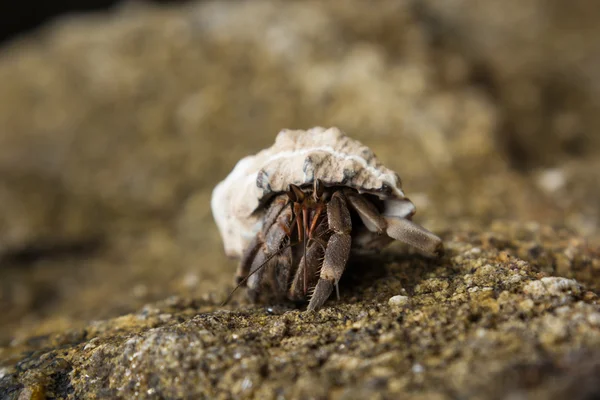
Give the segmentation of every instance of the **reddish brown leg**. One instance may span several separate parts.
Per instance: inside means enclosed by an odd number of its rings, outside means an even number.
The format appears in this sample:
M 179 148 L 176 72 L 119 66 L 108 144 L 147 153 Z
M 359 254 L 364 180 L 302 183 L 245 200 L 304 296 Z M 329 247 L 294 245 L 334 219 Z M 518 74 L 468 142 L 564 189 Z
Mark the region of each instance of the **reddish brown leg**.
M 312 221 L 310 225 L 309 234 L 309 239 L 313 239 L 314 237 L 314 233 L 316 230 L 319 218 L 322 213 L 324 208 L 324 204 L 318 204 L 315 210 Z
M 295 217 L 292 217 L 291 221 L 285 221 L 287 222 L 280 221 L 278 222 L 280 227 L 285 233 L 287 237 L 291 240 L 292 232 L 292 228 L 295 223 Z
M 301 241 L 303 240 L 304 232 L 303 221 L 300 217 L 302 213 L 302 208 L 300 204 L 296 203 L 294 203 L 294 211 L 293 211 L 297 227 L 298 236 L 298 240 Z

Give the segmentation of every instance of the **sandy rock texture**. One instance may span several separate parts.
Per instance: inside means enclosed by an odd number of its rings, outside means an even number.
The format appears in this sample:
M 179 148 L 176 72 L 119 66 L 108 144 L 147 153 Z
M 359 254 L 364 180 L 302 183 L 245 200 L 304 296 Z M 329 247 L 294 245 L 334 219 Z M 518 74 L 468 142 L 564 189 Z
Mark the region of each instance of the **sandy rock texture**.
M 507 2 L 506 14 L 476 2 L 381 2 L 377 7 L 357 0 L 342 2 L 201 2 L 162 7 L 131 4 L 102 13 L 68 17 L 0 48 L 0 398 L 412 398 L 585 399 L 600 395 L 600 303 L 600 282 L 598 93 L 600 82 L 595 38 L 600 12 L 585 2 Z M 354 257 L 341 283 L 341 299 L 312 314 L 288 305 L 251 305 L 238 292 L 229 306 L 219 306 L 231 289 L 235 262 L 226 258 L 209 208 L 210 190 L 229 172 L 238 159 L 270 145 L 281 128 L 305 129 L 316 126 L 336 126 L 368 145 L 386 165 L 400 172 L 407 196 L 417 205 L 417 221 L 444 238 L 448 252 L 441 260 L 428 260 L 397 243 L 379 255 Z
M 464 231 L 445 236 L 449 255 L 435 262 L 394 250 L 373 258 L 355 258 L 342 281 L 342 299 L 317 312 L 308 313 L 283 306 L 259 307 L 220 307 L 210 301 L 177 296 L 148 305 L 134 313 L 15 343 L 4 351 L 13 364 L 2 369 L 2 393 L 7 397 L 39 393 L 60 398 L 85 398 L 93 395 L 102 398 L 374 398 L 523 398 L 591 398 L 598 394 L 597 375 L 600 370 L 600 311 L 598 295 L 574 279 L 544 274 L 530 261 L 518 257 L 485 234 Z M 519 239 L 504 244 L 516 249 L 524 244 Z M 494 232 L 510 232 L 510 226 L 496 226 Z M 529 227 L 528 233 L 536 234 L 540 227 Z M 551 255 L 559 256 L 565 249 L 555 249 Z M 403 303 L 392 300 L 398 297 L 407 298 Z

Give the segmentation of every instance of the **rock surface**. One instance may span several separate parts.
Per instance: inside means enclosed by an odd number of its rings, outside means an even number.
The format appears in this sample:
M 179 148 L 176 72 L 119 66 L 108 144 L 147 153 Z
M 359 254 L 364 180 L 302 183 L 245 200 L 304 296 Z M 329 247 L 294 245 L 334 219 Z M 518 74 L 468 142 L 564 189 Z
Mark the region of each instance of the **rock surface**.
M 600 241 L 598 223 L 600 212 L 596 91 L 600 86 L 597 62 L 580 57 L 597 42 L 587 32 L 596 28 L 593 9 L 573 7 L 565 21 L 589 21 L 571 29 L 547 21 L 561 21 L 561 1 L 546 9 L 540 2 L 510 8 L 515 25 L 498 18 L 492 7 L 476 13 L 469 0 L 444 4 L 384 2 L 378 7 L 356 0 L 343 3 L 201 2 L 177 7 L 152 7 L 133 4 L 106 13 L 68 18 L 0 49 L 0 311 L 0 398 L 389 398 L 592 398 L 599 395 L 600 353 Z M 406 192 L 417 207 L 419 222 L 443 236 L 449 253 L 441 260 L 427 260 L 398 244 L 375 256 L 354 257 L 341 283 L 341 299 L 312 314 L 284 305 L 252 306 L 238 293 L 227 307 L 218 306 L 231 288 L 235 262 L 227 260 L 209 209 L 210 190 L 229 172 L 238 159 L 270 145 L 281 128 L 306 128 L 336 125 L 372 148 L 381 160 L 401 174 Z M 574 41 L 581 44 L 552 65 L 559 52 Z M 532 47 L 541 48 L 538 56 L 522 61 Z M 559 101 L 545 103 L 549 93 L 560 93 Z
M 49 397 L 84 398 L 92 394 L 104 398 L 326 398 L 360 398 L 405 396 L 409 398 L 519 398 L 527 393 L 532 398 L 592 398 L 600 389 L 595 378 L 600 370 L 600 302 L 597 295 L 575 280 L 542 274 L 533 262 L 516 256 L 527 243 L 524 239 L 504 242 L 489 237 L 489 233 L 457 232 L 445 236 L 448 255 L 437 262 L 391 250 L 375 258 L 355 258 L 342 281 L 342 298 L 313 314 L 280 306 L 264 307 L 237 306 L 219 307 L 214 301 L 176 297 L 148 305 L 137 312 L 58 333 L 15 342 L 2 353 L 13 364 L 2 369 L 0 393 L 9 397 L 21 393 L 45 393 Z M 510 226 L 494 226 L 496 236 L 510 232 Z M 390 299 L 405 297 L 411 302 L 400 307 Z M 558 257 L 568 249 L 554 248 L 547 256 Z M 535 236 L 540 227 L 531 227 L 525 232 Z M 589 250 L 580 249 L 580 257 L 591 257 Z

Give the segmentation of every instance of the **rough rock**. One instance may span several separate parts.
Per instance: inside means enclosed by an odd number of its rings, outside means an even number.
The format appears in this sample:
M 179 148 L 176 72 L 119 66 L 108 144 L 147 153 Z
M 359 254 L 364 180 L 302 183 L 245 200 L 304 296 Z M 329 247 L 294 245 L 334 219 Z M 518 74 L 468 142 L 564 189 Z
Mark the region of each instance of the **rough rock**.
M 498 114 L 503 130 L 499 138 L 514 165 L 524 168 L 542 164 L 548 166 L 556 165 L 557 161 L 580 156 L 593 156 L 600 144 L 600 136 L 596 134 L 600 121 L 598 112 L 600 108 L 600 81 L 597 72 L 600 67 L 600 44 L 594 39 L 600 32 L 597 21 L 600 17 L 600 5 L 585 0 L 548 2 L 541 0 L 530 1 L 526 4 L 513 0 L 501 3 L 472 0 L 459 0 L 452 2 L 428 1 L 424 11 L 438 26 L 439 35 L 445 35 L 444 45 L 452 49 L 460 48 L 460 53 L 477 69 L 480 83 L 488 88 L 498 99 Z
M 597 295 L 573 279 L 545 275 L 530 262 L 502 250 L 506 244 L 515 249 L 523 245 L 519 239 L 503 244 L 485 239 L 486 234 L 459 232 L 445 236 L 448 255 L 436 262 L 396 251 L 355 259 L 341 282 L 342 297 L 314 314 L 283 306 L 261 307 L 236 304 L 221 308 L 212 301 L 197 301 L 176 297 L 144 307 L 136 313 L 89 324 L 80 329 L 17 341 L 0 353 L 5 359 L 14 360 L 1 370 L 0 393 L 6 396 L 41 392 L 57 397 L 84 398 L 92 394 L 101 398 L 298 398 L 332 396 L 336 398 L 394 397 L 419 398 L 518 398 L 526 393 L 538 398 L 588 398 L 600 390 L 593 377 L 600 366 L 597 361 L 600 348 L 600 301 Z M 389 298 L 402 291 L 411 302 L 399 307 Z M 495 226 L 499 234 L 511 228 Z
M 203 2 L 161 7 L 133 4 L 101 14 L 72 16 L 0 49 L 0 387 L 0 398 L 335 398 L 396 397 L 415 398 L 592 398 L 600 392 L 600 312 L 597 295 L 600 288 L 600 190 L 595 93 L 600 78 L 593 57 L 595 15 L 578 6 L 571 9 L 567 22 L 584 15 L 589 23 L 560 27 L 562 3 L 514 5 L 506 22 L 491 7 L 480 13 L 469 0 L 447 3 L 384 2 L 378 7 L 356 0 L 345 2 Z M 426 260 L 399 244 L 378 255 L 354 257 L 341 284 L 341 299 L 312 314 L 286 305 L 249 305 L 240 291 L 228 307 L 219 306 L 230 290 L 235 265 L 227 260 L 209 208 L 210 192 L 240 158 L 270 145 L 281 128 L 304 129 L 314 126 L 337 126 L 373 149 L 382 162 L 398 172 L 418 211 L 414 219 L 443 236 L 449 253 L 439 261 Z M 520 41 L 529 26 L 535 28 L 531 41 Z M 389 301 L 397 295 L 409 298 L 402 306 Z M 563 54 L 580 37 L 582 46 Z

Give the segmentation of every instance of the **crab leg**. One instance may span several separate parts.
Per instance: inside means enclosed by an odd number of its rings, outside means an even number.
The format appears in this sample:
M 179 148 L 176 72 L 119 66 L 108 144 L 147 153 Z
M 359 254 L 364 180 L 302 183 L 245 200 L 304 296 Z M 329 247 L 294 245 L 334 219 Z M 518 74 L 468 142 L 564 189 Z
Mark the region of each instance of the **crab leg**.
M 293 208 L 294 206 L 293 215 L 294 213 L 296 223 L 298 236 L 298 240 L 301 241 L 303 240 L 304 231 L 303 220 L 301 217 L 302 213 L 301 205 L 297 203 L 294 203 Z
M 423 227 L 407 219 L 403 218 L 386 217 L 387 225 L 386 233 L 393 238 L 413 246 L 429 256 L 440 256 L 443 252 L 443 241 L 437 236 Z
M 355 210 L 368 230 L 372 232 L 381 233 L 385 232 L 389 237 L 403 242 L 415 247 L 424 253 L 430 256 L 439 256 L 443 251 L 443 245 L 441 239 L 426 229 L 406 218 L 382 216 L 373 204 L 359 194 L 347 190 L 345 194 L 351 207 Z
M 282 201 L 283 205 L 275 203 L 267 214 L 266 222 L 270 223 L 264 226 L 255 247 L 249 246 L 243 262 L 240 266 L 241 273 L 245 273 L 244 278 L 248 276 L 247 286 L 249 287 L 248 296 L 255 302 L 260 292 L 268 293 L 270 290 L 263 290 L 270 286 L 276 294 L 279 284 L 279 279 L 284 279 L 287 283 L 287 277 L 281 278 L 277 276 L 277 269 L 279 262 L 283 260 L 283 257 L 287 257 L 290 253 L 284 250 L 283 254 L 278 254 L 287 236 L 285 230 L 280 228 L 283 225 L 289 227 L 292 212 L 291 208 L 285 206 L 286 202 Z M 289 275 L 289 267 L 287 272 L 281 270 L 282 276 Z
M 265 278 L 267 270 L 271 270 L 273 266 L 277 263 L 277 257 L 270 257 L 265 251 L 258 251 L 251 265 L 251 270 L 247 282 L 248 289 L 247 293 L 250 300 L 254 302 L 258 301 L 259 297 L 261 293 L 269 293 L 265 289 L 269 286 L 270 282 Z
M 249 274 L 253 263 L 261 246 L 263 245 L 262 239 L 258 237 L 261 235 L 256 235 L 252 240 L 249 246 L 245 250 L 242 257 L 240 264 L 238 266 L 235 278 L 236 285 L 241 284 L 244 280 Z M 246 286 L 247 282 L 246 283 L 241 286 Z
M 320 274 L 319 279 L 309 303 L 308 310 L 314 310 L 320 308 L 328 298 L 333 290 L 334 286 L 338 288 L 338 282 L 344 270 L 349 257 L 351 245 L 351 237 L 350 235 L 352 227 L 350 214 L 344 198 L 342 192 L 335 192 L 327 206 L 327 213 L 329 228 L 334 232 L 329 239 L 325 252 L 324 259 Z
M 310 225 L 309 234 L 309 239 L 313 239 L 314 237 L 314 233 L 316 230 L 319 219 L 320 216 L 324 208 L 322 204 L 319 204 L 315 210 L 315 211 L 312 217 L 312 221 Z
M 273 276 L 272 278 L 274 281 L 272 285 L 275 287 L 275 292 L 277 296 L 278 300 L 282 300 L 286 298 L 291 272 L 292 274 L 292 249 L 288 246 L 277 258 L 277 268 L 273 272 Z
M 345 194 L 349 204 L 357 213 L 364 225 L 369 231 L 381 234 L 385 231 L 387 224 L 385 219 L 379 212 L 373 203 L 372 203 L 359 194 L 353 191 L 347 190 Z
M 303 269 L 304 273 L 303 282 L 303 290 L 305 296 L 308 289 L 308 269 L 306 263 L 306 257 L 303 257 Z M 302 211 L 303 219 L 303 224 L 305 230 L 308 225 L 308 211 L 305 207 Z M 303 254 L 306 254 L 307 250 L 307 233 L 305 232 L 303 236 Z
M 268 230 L 278 221 L 279 221 L 285 225 L 284 220 L 280 216 L 282 213 L 286 215 L 286 219 L 289 212 L 284 212 L 285 206 L 289 203 L 283 199 L 277 199 L 269 209 L 265 215 L 262 231 L 257 234 L 245 250 L 242 257 L 236 273 L 236 284 L 237 284 L 244 280 L 249 275 L 253 263 L 261 246 L 263 245 Z
M 323 251 L 320 245 L 316 242 L 308 243 L 308 246 L 299 263 L 288 292 L 288 297 L 292 300 L 298 301 L 306 299 L 306 295 L 304 288 L 305 276 L 309 277 L 307 284 L 310 287 L 314 286 L 318 277 L 317 275 L 319 271 L 321 258 L 323 255 Z
M 309 269 L 306 264 L 307 260 L 311 261 L 316 260 L 314 250 L 310 255 L 307 246 L 313 241 L 317 240 L 314 234 L 317 228 L 320 216 L 323 210 L 323 206 L 319 205 L 309 216 L 309 211 L 305 207 L 303 210 L 303 222 L 305 229 L 310 225 L 308 232 L 304 232 L 303 243 L 304 247 L 303 252 L 304 256 L 302 259 L 302 266 L 304 270 L 303 291 L 305 297 L 308 291 L 309 281 L 308 277 Z M 312 220 L 309 225 L 309 219 Z M 309 240 L 307 245 L 307 239 Z

